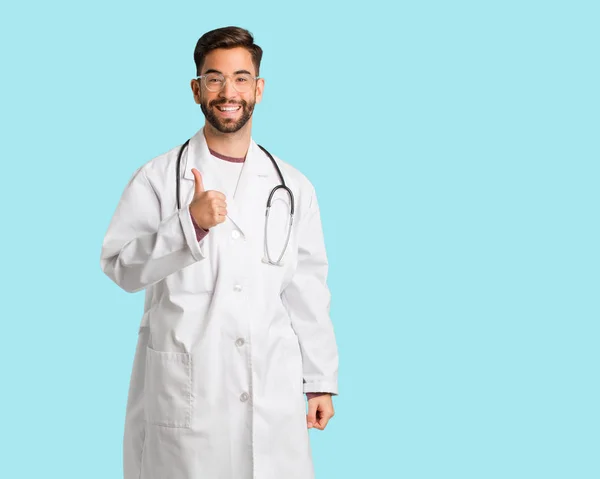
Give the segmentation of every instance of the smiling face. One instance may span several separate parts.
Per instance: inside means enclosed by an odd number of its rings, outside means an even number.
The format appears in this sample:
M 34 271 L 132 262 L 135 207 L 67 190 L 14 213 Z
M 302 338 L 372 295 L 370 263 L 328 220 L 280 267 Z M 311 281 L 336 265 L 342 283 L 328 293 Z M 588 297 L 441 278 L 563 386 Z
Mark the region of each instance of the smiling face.
M 206 119 L 206 126 L 211 127 L 222 133 L 234 133 L 244 128 L 251 128 L 251 119 L 255 104 L 261 102 L 264 85 L 264 79 L 252 80 L 252 88 L 247 92 L 238 92 L 234 87 L 234 76 L 244 73 L 248 74 L 253 78 L 257 76 L 250 52 L 242 47 L 228 49 L 219 48 L 207 53 L 202 67 L 201 74 L 219 73 L 225 76 L 226 80 L 224 87 L 219 91 L 214 92 L 207 89 L 204 81 L 198 79 L 192 80 L 191 85 L 196 103 L 200 105 Z

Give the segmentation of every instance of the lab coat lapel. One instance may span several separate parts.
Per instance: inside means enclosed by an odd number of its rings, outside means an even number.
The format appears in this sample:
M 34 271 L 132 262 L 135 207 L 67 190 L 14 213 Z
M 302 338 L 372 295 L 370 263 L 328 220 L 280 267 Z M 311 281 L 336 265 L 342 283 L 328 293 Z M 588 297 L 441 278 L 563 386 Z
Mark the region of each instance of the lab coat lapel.
M 202 129 L 200 129 L 190 140 L 187 150 L 186 162 L 184 172 L 184 178 L 192 182 L 191 191 L 187 200 L 187 205 L 192 201 L 194 193 L 194 184 L 195 178 L 192 172 L 193 167 L 201 173 L 205 191 L 214 190 L 223 192 L 224 188 L 223 184 L 219 176 L 213 159 L 208 148 Z
M 267 197 L 264 193 L 265 189 L 270 183 L 273 174 L 270 170 L 271 162 L 254 141 L 251 139 L 249 147 L 234 196 L 226 198 L 227 203 L 228 217 L 241 231 L 246 236 L 254 226 L 257 220 L 263 219 Z M 205 190 L 215 190 L 223 192 L 224 188 L 214 164 L 214 160 L 211 156 L 202 128 L 190 139 L 185 160 L 184 179 L 192 182 L 187 204 L 191 203 L 194 192 L 194 176 L 191 170 L 195 168 L 201 172 Z
M 228 205 L 228 215 L 246 237 L 250 231 L 256 231 L 258 222 L 263 228 L 266 204 L 268 193 L 265 194 L 272 178 L 271 163 L 269 159 L 253 140 L 251 141 L 234 197 L 233 205 Z

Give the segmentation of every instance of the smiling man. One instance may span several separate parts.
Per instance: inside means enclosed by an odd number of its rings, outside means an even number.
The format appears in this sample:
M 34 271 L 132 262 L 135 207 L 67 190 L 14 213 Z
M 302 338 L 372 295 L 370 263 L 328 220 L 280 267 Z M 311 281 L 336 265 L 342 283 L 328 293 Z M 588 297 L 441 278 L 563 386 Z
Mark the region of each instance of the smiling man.
M 124 479 L 310 479 L 314 477 L 308 428 L 324 429 L 334 413 L 332 396 L 337 394 L 338 352 L 329 313 L 330 295 L 326 282 L 328 266 L 317 199 L 313 185 L 301 172 L 255 143 L 251 136 L 253 110 L 262 99 L 265 83 L 259 74 L 262 51 L 248 31 L 234 26 L 210 31 L 199 39 L 194 54 L 197 77 L 190 81 L 194 99 L 205 116 L 205 124 L 191 139 L 142 165 L 127 183 L 102 244 L 101 268 L 115 283 L 128 292 L 145 291 L 145 301 L 128 396 L 124 440 Z
M 226 78 L 222 71 L 212 68 L 206 68 L 198 78 L 190 82 L 196 102 L 199 103 L 206 119 L 206 125 L 220 133 L 235 133 L 244 127 L 250 121 L 246 129 L 250 132 L 252 114 L 256 103 L 262 98 L 262 91 L 264 87 L 264 80 L 257 78 L 250 52 L 242 47 L 235 47 L 228 50 L 218 49 L 206 54 L 204 62 L 208 65 L 215 63 L 231 69 L 234 64 L 241 65 L 250 63 L 250 71 L 246 69 L 239 69 L 234 71 L 229 84 L 234 93 L 240 93 L 239 98 L 228 98 L 223 91 L 227 84 Z M 202 86 L 202 80 L 204 80 L 204 90 Z M 243 97 L 248 97 L 249 101 Z

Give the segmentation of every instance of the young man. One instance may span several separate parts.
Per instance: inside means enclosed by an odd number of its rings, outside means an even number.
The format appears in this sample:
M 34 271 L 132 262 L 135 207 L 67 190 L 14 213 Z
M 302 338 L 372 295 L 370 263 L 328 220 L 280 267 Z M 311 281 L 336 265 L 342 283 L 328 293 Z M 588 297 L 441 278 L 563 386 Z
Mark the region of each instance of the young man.
M 190 82 L 194 98 L 205 116 L 205 125 L 187 142 L 149 161 L 136 171 L 124 191 L 103 241 L 100 267 L 119 286 L 130 293 L 145 289 L 146 296 L 127 404 L 124 443 L 124 479 L 309 479 L 314 477 L 308 428 L 324 429 L 334 412 L 331 396 L 337 394 L 338 352 L 329 313 L 330 295 L 326 282 L 328 267 L 317 200 L 312 184 L 297 169 L 262 150 L 251 138 L 252 114 L 264 91 L 264 80 L 258 77 L 262 51 L 248 31 L 233 26 L 210 31 L 199 39 L 194 54 L 198 77 Z M 303 395 L 308 395 L 308 415 Z M 268 216 L 265 211 L 272 192 Z

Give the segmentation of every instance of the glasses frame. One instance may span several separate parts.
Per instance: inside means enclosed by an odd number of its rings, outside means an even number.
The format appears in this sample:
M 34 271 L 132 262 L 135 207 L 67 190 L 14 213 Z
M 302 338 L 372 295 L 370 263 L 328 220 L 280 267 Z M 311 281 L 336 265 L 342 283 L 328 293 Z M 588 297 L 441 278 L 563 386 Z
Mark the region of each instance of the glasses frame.
M 232 75 L 226 75 L 220 74 L 224 79 L 222 86 L 219 90 L 211 90 L 204 79 L 209 75 L 214 73 L 210 73 L 206 75 L 201 75 L 196 77 L 196 80 L 201 80 L 201 82 L 207 90 L 216 93 L 221 91 L 224 89 L 227 82 Z M 236 86 L 236 81 L 232 81 L 233 87 L 238 93 L 248 93 L 251 89 L 247 91 L 239 91 Z M 262 77 L 256 76 L 254 77 L 250 76 L 255 82 Z

